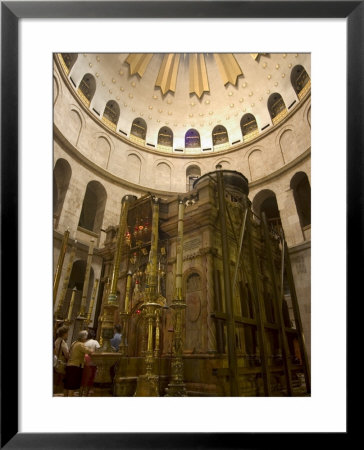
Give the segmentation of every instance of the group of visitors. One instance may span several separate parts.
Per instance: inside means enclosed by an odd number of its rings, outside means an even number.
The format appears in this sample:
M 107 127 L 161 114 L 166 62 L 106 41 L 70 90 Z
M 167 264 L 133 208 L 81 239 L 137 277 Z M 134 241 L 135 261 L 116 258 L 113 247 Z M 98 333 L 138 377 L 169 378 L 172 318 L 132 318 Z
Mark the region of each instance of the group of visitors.
M 97 367 L 91 356 L 100 346 L 99 342 L 95 339 L 95 334 L 93 330 L 83 330 L 78 333 L 78 338 L 69 348 L 67 343 L 68 337 L 68 327 L 62 325 L 57 331 L 57 337 L 54 344 L 54 393 L 59 393 L 64 392 L 64 396 L 73 396 L 76 391 L 79 390 L 79 396 L 89 396 L 96 376 Z M 110 342 L 112 350 L 118 352 L 121 341 L 121 329 L 120 325 L 115 325 L 114 330 L 114 335 Z
M 54 369 L 54 387 L 55 393 L 63 390 L 65 396 L 73 396 L 75 391 L 79 390 L 79 396 L 88 396 L 93 385 L 97 368 L 92 359 L 92 355 L 100 345 L 95 339 L 95 333 L 91 330 L 83 330 L 79 332 L 77 341 L 73 342 L 69 349 L 67 344 L 68 332 L 68 328 L 62 325 L 57 332 L 57 337 L 54 347 L 55 362 Z

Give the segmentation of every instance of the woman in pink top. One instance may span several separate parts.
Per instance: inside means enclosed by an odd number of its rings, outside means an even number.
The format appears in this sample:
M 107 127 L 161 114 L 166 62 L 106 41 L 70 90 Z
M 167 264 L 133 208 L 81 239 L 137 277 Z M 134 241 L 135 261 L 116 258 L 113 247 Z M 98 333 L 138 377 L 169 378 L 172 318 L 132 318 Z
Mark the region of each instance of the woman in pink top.
M 85 362 L 82 377 L 80 396 L 88 396 L 91 388 L 93 387 L 94 380 L 96 375 L 97 367 L 89 354 L 85 354 Z M 100 346 L 99 342 L 95 338 L 95 334 L 93 330 L 88 330 L 88 339 L 84 345 L 94 353 Z

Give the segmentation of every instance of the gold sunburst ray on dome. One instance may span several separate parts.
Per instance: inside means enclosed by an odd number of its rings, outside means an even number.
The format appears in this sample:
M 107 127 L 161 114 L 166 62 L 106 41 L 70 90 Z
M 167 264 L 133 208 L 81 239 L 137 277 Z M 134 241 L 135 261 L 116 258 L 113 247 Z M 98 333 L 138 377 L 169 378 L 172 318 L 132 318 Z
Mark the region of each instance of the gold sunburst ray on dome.
M 125 61 L 125 62 L 129 64 L 130 75 L 134 75 L 137 74 L 141 77 L 143 76 L 154 54 L 150 53 L 143 53 L 141 54 L 129 54 Z
M 155 83 L 155 86 L 160 88 L 164 96 L 168 91 L 175 92 L 176 88 L 177 77 L 180 58 L 180 54 L 169 53 L 169 54 L 164 55 L 162 63 L 160 67 L 157 79 Z
M 189 94 L 197 96 L 200 100 L 205 93 L 210 93 L 210 88 L 208 78 L 208 71 L 205 59 L 205 53 L 191 53 L 189 54 L 170 53 L 164 54 L 155 83 L 155 87 L 159 88 L 164 96 L 169 92 L 176 93 L 179 64 L 181 55 L 183 55 L 183 60 L 188 62 L 189 67 Z M 228 84 L 237 86 L 238 78 L 244 74 L 235 56 L 231 53 L 213 53 L 214 59 L 217 66 L 224 86 Z M 142 78 L 154 54 L 144 54 L 129 54 L 125 61 L 129 66 L 130 75 L 138 74 Z M 266 53 L 250 53 L 251 57 L 258 62 L 261 55 L 266 55 Z

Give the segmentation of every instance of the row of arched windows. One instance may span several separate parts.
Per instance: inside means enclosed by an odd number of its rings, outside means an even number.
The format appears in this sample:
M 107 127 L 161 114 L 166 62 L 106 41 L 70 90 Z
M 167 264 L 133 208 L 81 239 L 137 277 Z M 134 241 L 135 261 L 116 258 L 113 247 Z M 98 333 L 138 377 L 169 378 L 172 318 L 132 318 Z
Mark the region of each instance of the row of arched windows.
M 287 108 L 282 97 L 279 93 L 272 93 L 268 99 L 267 106 L 273 124 L 278 123 L 287 113 Z M 291 83 L 298 97 L 301 98 L 301 94 L 306 92 L 310 82 L 309 76 L 302 65 L 296 65 L 291 72 Z M 96 90 L 96 80 L 92 74 L 86 73 L 82 79 L 78 87 L 78 92 L 82 100 L 89 106 Z M 240 124 L 243 141 L 247 141 L 256 136 L 259 132 L 258 124 L 254 115 L 247 113 L 241 119 Z M 103 114 L 102 119 L 109 127 L 115 131 L 120 115 L 120 107 L 116 101 L 110 100 L 106 104 Z M 130 137 L 135 140 L 145 144 L 147 129 L 147 124 L 142 118 L 138 117 L 133 121 L 130 132 Z M 224 126 L 218 124 L 212 132 L 213 147 L 229 144 L 228 132 Z M 158 146 L 173 148 L 173 133 L 171 129 L 167 127 L 163 127 L 159 130 L 158 137 Z M 185 135 L 185 148 L 201 148 L 200 133 L 194 129 L 189 129 Z M 62 53 L 63 65 L 69 73 L 77 58 L 77 54 L 70 54 Z

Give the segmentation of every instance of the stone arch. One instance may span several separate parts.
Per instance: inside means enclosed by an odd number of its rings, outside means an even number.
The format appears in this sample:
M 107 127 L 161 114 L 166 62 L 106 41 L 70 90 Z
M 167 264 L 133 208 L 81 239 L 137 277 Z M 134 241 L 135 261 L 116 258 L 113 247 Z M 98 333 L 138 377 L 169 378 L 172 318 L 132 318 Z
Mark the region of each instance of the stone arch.
M 193 189 L 193 185 L 194 181 L 198 179 L 201 175 L 201 170 L 199 166 L 195 164 L 194 164 L 187 166 L 186 173 L 186 192 L 187 192 Z
M 256 194 L 253 200 L 252 205 L 252 209 L 254 213 L 259 217 L 261 217 L 263 211 L 266 216 L 268 224 L 279 233 L 282 227 L 281 219 L 277 201 L 276 194 L 272 190 L 268 189 L 263 189 Z
M 221 165 L 223 170 L 224 169 L 231 170 L 231 162 L 226 159 L 219 161 L 216 165 Z M 216 166 L 215 165 L 214 170 L 215 170 Z
M 291 179 L 290 186 L 293 191 L 294 198 L 297 212 L 299 219 L 302 230 L 303 229 L 311 225 L 311 189 L 309 181 L 306 173 L 300 171 L 295 174 Z
M 155 185 L 156 185 L 158 189 L 165 190 L 170 190 L 171 186 L 171 168 L 168 163 L 162 161 L 162 162 L 157 163 L 155 173 Z
M 75 108 L 73 106 L 70 112 L 69 120 L 70 128 L 69 139 L 74 145 L 77 148 L 78 144 L 83 126 L 83 118 L 79 111 Z
M 296 141 L 295 134 L 292 128 L 286 128 L 278 135 L 279 144 L 284 164 L 286 164 L 294 159 L 295 159 L 297 150 L 296 147 Z
M 127 174 L 128 180 L 134 183 L 138 184 L 140 183 L 140 179 L 141 169 L 142 163 L 140 158 L 137 154 L 133 153 L 130 153 L 127 157 L 127 162 L 126 166 L 127 168 Z
M 107 197 L 106 191 L 104 187 L 100 182 L 94 180 L 89 182 L 86 188 L 85 195 L 83 201 L 82 208 L 79 221 L 78 226 L 95 233 L 99 235 L 102 224 Z
M 93 155 L 92 154 L 92 158 L 100 167 L 107 168 L 112 146 L 110 141 L 108 137 L 107 136 L 103 134 L 99 134 L 96 138 L 95 147 L 95 151 Z
M 53 105 L 55 105 L 59 96 L 59 83 L 55 75 L 53 75 Z
M 255 180 L 260 178 L 264 176 L 265 174 L 265 165 L 263 160 L 262 151 L 258 149 L 253 149 L 250 153 L 248 157 L 248 162 L 251 180 Z
M 54 228 L 57 228 L 62 210 L 64 202 L 65 197 L 69 186 L 70 179 L 72 174 L 72 170 L 70 165 L 65 159 L 60 158 L 56 162 L 53 173 L 53 210 Z

